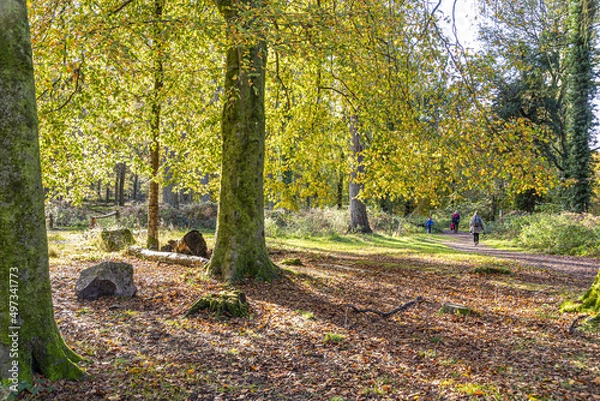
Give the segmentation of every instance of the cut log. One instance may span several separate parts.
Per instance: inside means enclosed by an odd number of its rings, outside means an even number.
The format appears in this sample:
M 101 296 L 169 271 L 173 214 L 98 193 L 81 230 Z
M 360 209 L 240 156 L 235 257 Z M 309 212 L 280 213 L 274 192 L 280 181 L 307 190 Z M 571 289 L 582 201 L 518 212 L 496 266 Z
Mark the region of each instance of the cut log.
M 98 219 L 102 219 L 114 216 L 118 221 L 119 217 L 119 213 L 118 211 L 114 211 L 107 214 L 98 216 L 91 216 L 90 219 L 90 229 L 94 229 L 96 225 Z
M 155 261 L 160 263 L 184 265 L 185 266 L 204 266 L 210 260 L 204 257 L 189 255 L 167 252 L 152 251 L 138 246 L 133 246 L 128 248 L 128 253 L 133 256 L 144 259 Z

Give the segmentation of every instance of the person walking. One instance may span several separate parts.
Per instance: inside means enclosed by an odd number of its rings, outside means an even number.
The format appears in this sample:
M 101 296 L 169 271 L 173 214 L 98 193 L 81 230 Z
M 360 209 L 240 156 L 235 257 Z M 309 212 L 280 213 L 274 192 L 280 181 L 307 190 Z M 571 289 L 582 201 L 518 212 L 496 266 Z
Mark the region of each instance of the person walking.
M 452 225 L 451 229 L 454 233 L 458 233 L 458 229 L 460 221 L 460 216 L 458 212 L 459 211 L 455 211 L 451 219 L 451 225 Z
M 432 230 L 432 226 L 434 225 L 434 221 L 433 221 L 431 216 L 428 216 L 428 219 L 425 224 L 427 234 L 431 234 Z
M 474 240 L 474 244 L 476 247 L 479 243 L 479 235 L 482 231 L 485 235 L 485 227 L 483 221 L 480 216 L 479 216 L 477 211 L 475 211 L 475 212 L 469 223 L 470 230 L 469 231 L 472 235 L 473 233 Z

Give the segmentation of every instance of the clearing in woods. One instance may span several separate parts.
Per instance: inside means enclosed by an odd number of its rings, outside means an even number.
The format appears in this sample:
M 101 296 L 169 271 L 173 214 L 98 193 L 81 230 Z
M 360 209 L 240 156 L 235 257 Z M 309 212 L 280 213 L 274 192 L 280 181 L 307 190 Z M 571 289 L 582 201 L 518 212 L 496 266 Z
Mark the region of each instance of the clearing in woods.
M 131 299 L 102 298 L 94 302 L 79 302 L 73 289 L 80 270 L 96 264 L 84 255 L 69 254 L 66 248 L 70 240 L 50 233 L 50 244 L 55 253 L 50 265 L 57 321 L 68 344 L 89 360 L 84 366 L 91 377 L 85 383 L 61 382 L 51 384 L 39 378 L 33 394 L 24 393 L 21 399 L 42 400 L 367 400 L 456 400 L 460 399 L 505 400 L 600 400 L 600 350 L 597 331 L 579 331 L 570 336 L 567 331 L 575 316 L 558 312 L 563 299 L 576 298 L 588 288 L 597 271 L 597 260 L 508 253 L 483 246 L 473 248 L 471 237 L 465 234 L 396 238 L 377 235 L 302 239 L 269 240 L 269 250 L 274 261 L 284 268 L 281 279 L 273 283 L 251 282 L 235 286 L 246 293 L 251 309 L 251 318 L 220 320 L 205 313 L 189 318 L 182 317 L 188 307 L 201 295 L 222 290 L 225 285 L 205 277 L 200 269 L 173 265 L 162 265 L 115 254 L 93 256 L 132 262 L 139 294 Z M 386 319 L 373 314 L 348 311 L 347 304 L 386 312 L 421 296 L 423 301 Z M 467 305 L 473 312 L 466 316 L 439 313 L 445 302 Z M 298 258 L 302 265 L 283 265 L 284 259 Z

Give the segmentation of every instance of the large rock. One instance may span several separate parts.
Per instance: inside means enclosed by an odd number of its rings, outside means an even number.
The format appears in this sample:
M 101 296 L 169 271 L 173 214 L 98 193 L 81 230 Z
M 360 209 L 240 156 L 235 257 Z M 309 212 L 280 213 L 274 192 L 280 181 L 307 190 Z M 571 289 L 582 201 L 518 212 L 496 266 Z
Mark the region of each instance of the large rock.
M 75 288 L 77 295 L 80 300 L 86 299 L 90 300 L 94 300 L 101 296 L 115 296 L 132 297 L 136 294 L 137 290 L 133 282 L 133 269 L 132 264 L 115 262 L 104 262 L 102 263 L 81 271 L 80 276 L 76 284 Z
M 106 230 L 101 232 L 101 237 L 103 245 L 106 250 L 111 252 L 120 250 L 125 248 L 131 245 L 135 244 L 135 240 L 131 231 L 131 230 L 124 228 L 125 229 L 110 230 Z

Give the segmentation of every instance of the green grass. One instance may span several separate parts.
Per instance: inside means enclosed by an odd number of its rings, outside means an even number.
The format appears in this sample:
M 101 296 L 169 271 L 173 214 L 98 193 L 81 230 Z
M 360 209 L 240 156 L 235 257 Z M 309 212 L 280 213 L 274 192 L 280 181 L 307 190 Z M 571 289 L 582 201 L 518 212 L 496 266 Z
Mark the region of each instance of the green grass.
M 329 332 L 325 334 L 324 339 L 324 343 L 338 343 L 342 342 L 347 338 L 343 335 L 337 333 Z
M 523 252 L 529 252 L 529 250 L 522 246 L 518 244 L 513 240 L 495 238 L 491 239 L 486 237 L 485 241 L 485 245 L 498 250 L 508 251 Z
M 337 253 L 350 252 L 356 252 L 365 254 L 376 253 L 415 253 L 436 255 L 458 253 L 441 243 L 443 236 L 419 234 L 402 237 L 395 237 L 379 234 L 365 235 L 353 234 L 343 235 L 335 235 L 324 237 L 296 238 L 267 238 L 267 244 L 271 247 L 302 251 L 306 250 Z

